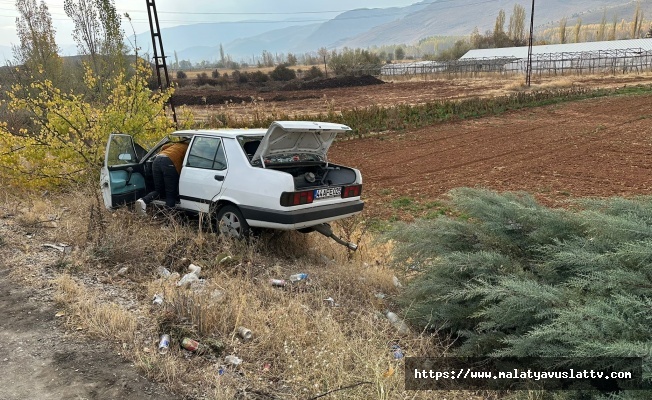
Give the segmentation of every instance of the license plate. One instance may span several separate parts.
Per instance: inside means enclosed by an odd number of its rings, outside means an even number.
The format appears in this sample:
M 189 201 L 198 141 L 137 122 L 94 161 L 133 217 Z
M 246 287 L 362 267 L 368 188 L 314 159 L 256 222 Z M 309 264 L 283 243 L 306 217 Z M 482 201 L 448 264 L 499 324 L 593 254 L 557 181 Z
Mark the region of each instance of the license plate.
M 342 188 L 340 187 L 331 187 L 333 188 L 317 189 L 315 190 L 313 195 L 314 199 L 320 199 L 341 196 L 341 192 Z

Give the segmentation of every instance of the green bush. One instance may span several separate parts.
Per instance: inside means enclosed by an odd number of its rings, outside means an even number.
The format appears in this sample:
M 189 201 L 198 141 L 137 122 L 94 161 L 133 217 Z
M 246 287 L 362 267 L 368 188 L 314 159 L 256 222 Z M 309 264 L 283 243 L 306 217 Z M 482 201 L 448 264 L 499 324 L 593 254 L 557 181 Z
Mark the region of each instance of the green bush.
M 457 355 L 480 356 L 549 357 L 649 357 L 652 349 L 652 198 L 589 200 L 578 202 L 579 211 L 545 208 L 527 194 L 499 194 L 484 190 L 463 188 L 451 191 L 452 205 L 462 217 L 445 217 L 399 226 L 388 235 L 396 241 L 395 260 L 421 272 L 410 284 L 400 300 L 410 321 L 424 329 L 448 334 L 457 339 L 452 351 Z M 649 371 L 649 361 L 644 361 L 645 370 Z
M 323 71 L 318 67 L 317 66 L 313 66 L 305 73 L 304 78 L 304 80 L 310 80 L 320 78 L 322 78 L 324 75 Z
M 294 70 L 289 68 L 286 65 L 282 64 L 277 66 L 274 70 L 269 73 L 270 78 L 274 81 L 288 81 L 296 79 L 296 73 Z

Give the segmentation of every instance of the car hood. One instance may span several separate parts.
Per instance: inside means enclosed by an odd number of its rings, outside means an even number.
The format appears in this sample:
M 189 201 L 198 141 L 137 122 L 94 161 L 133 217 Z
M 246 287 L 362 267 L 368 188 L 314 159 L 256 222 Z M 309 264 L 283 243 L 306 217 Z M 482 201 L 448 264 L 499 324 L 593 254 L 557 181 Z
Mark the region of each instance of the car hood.
M 342 124 L 320 122 L 302 121 L 276 121 L 271 124 L 251 160 L 259 160 L 264 166 L 264 160 L 274 156 L 282 155 L 305 154 L 314 155 L 327 162 L 327 153 L 331 145 L 338 133 L 351 131 L 351 128 Z

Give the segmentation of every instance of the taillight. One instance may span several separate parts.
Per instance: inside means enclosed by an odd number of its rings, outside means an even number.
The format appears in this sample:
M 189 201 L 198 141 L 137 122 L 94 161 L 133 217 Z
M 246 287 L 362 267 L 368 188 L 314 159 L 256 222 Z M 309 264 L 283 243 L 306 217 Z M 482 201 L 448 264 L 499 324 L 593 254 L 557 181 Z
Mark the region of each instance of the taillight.
M 280 202 L 281 206 L 293 206 L 312 203 L 314 199 L 314 193 L 313 189 L 308 191 L 294 192 L 283 192 L 281 196 Z
M 361 195 L 362 185 L 354 185 L 350 186 L 347 186 L 343 188 L 341 197 L 343 198 L 356 197 Z

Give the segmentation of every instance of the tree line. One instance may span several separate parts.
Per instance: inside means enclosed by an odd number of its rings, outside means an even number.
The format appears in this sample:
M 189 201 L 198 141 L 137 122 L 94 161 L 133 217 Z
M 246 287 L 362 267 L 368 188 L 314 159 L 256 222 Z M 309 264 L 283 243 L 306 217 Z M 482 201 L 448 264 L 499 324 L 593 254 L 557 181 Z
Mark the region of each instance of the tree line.
M 0 95 L 0 182 L 27 187 L 39 187 L 84 182 L 95 185 L 103 158 L 103 150 L 110 133 L 119 132 L 130 134 L 144 145 L 149 145 L 175 128 L 171 119 L 165 115 L 164 107 L 174 90 L 157 90 L 152 77 L 152 65 L 138 55 L 138 48 L 128 48 L 122 25 L 122 16 L 117 11 L 113 0 L 64 0 L 64 10 L 74 24 L 73 38 L 77 44 L 79 56 L 64 58 L 60 57 L 51 15 L 44 0 L 16 0 L 18 42 L 13 48 L 14 59 L 10 65 L 0 70 L 0 82 L 5 90 Z M 181 111 L 182 127 L 190 126 L 193 118 Z

